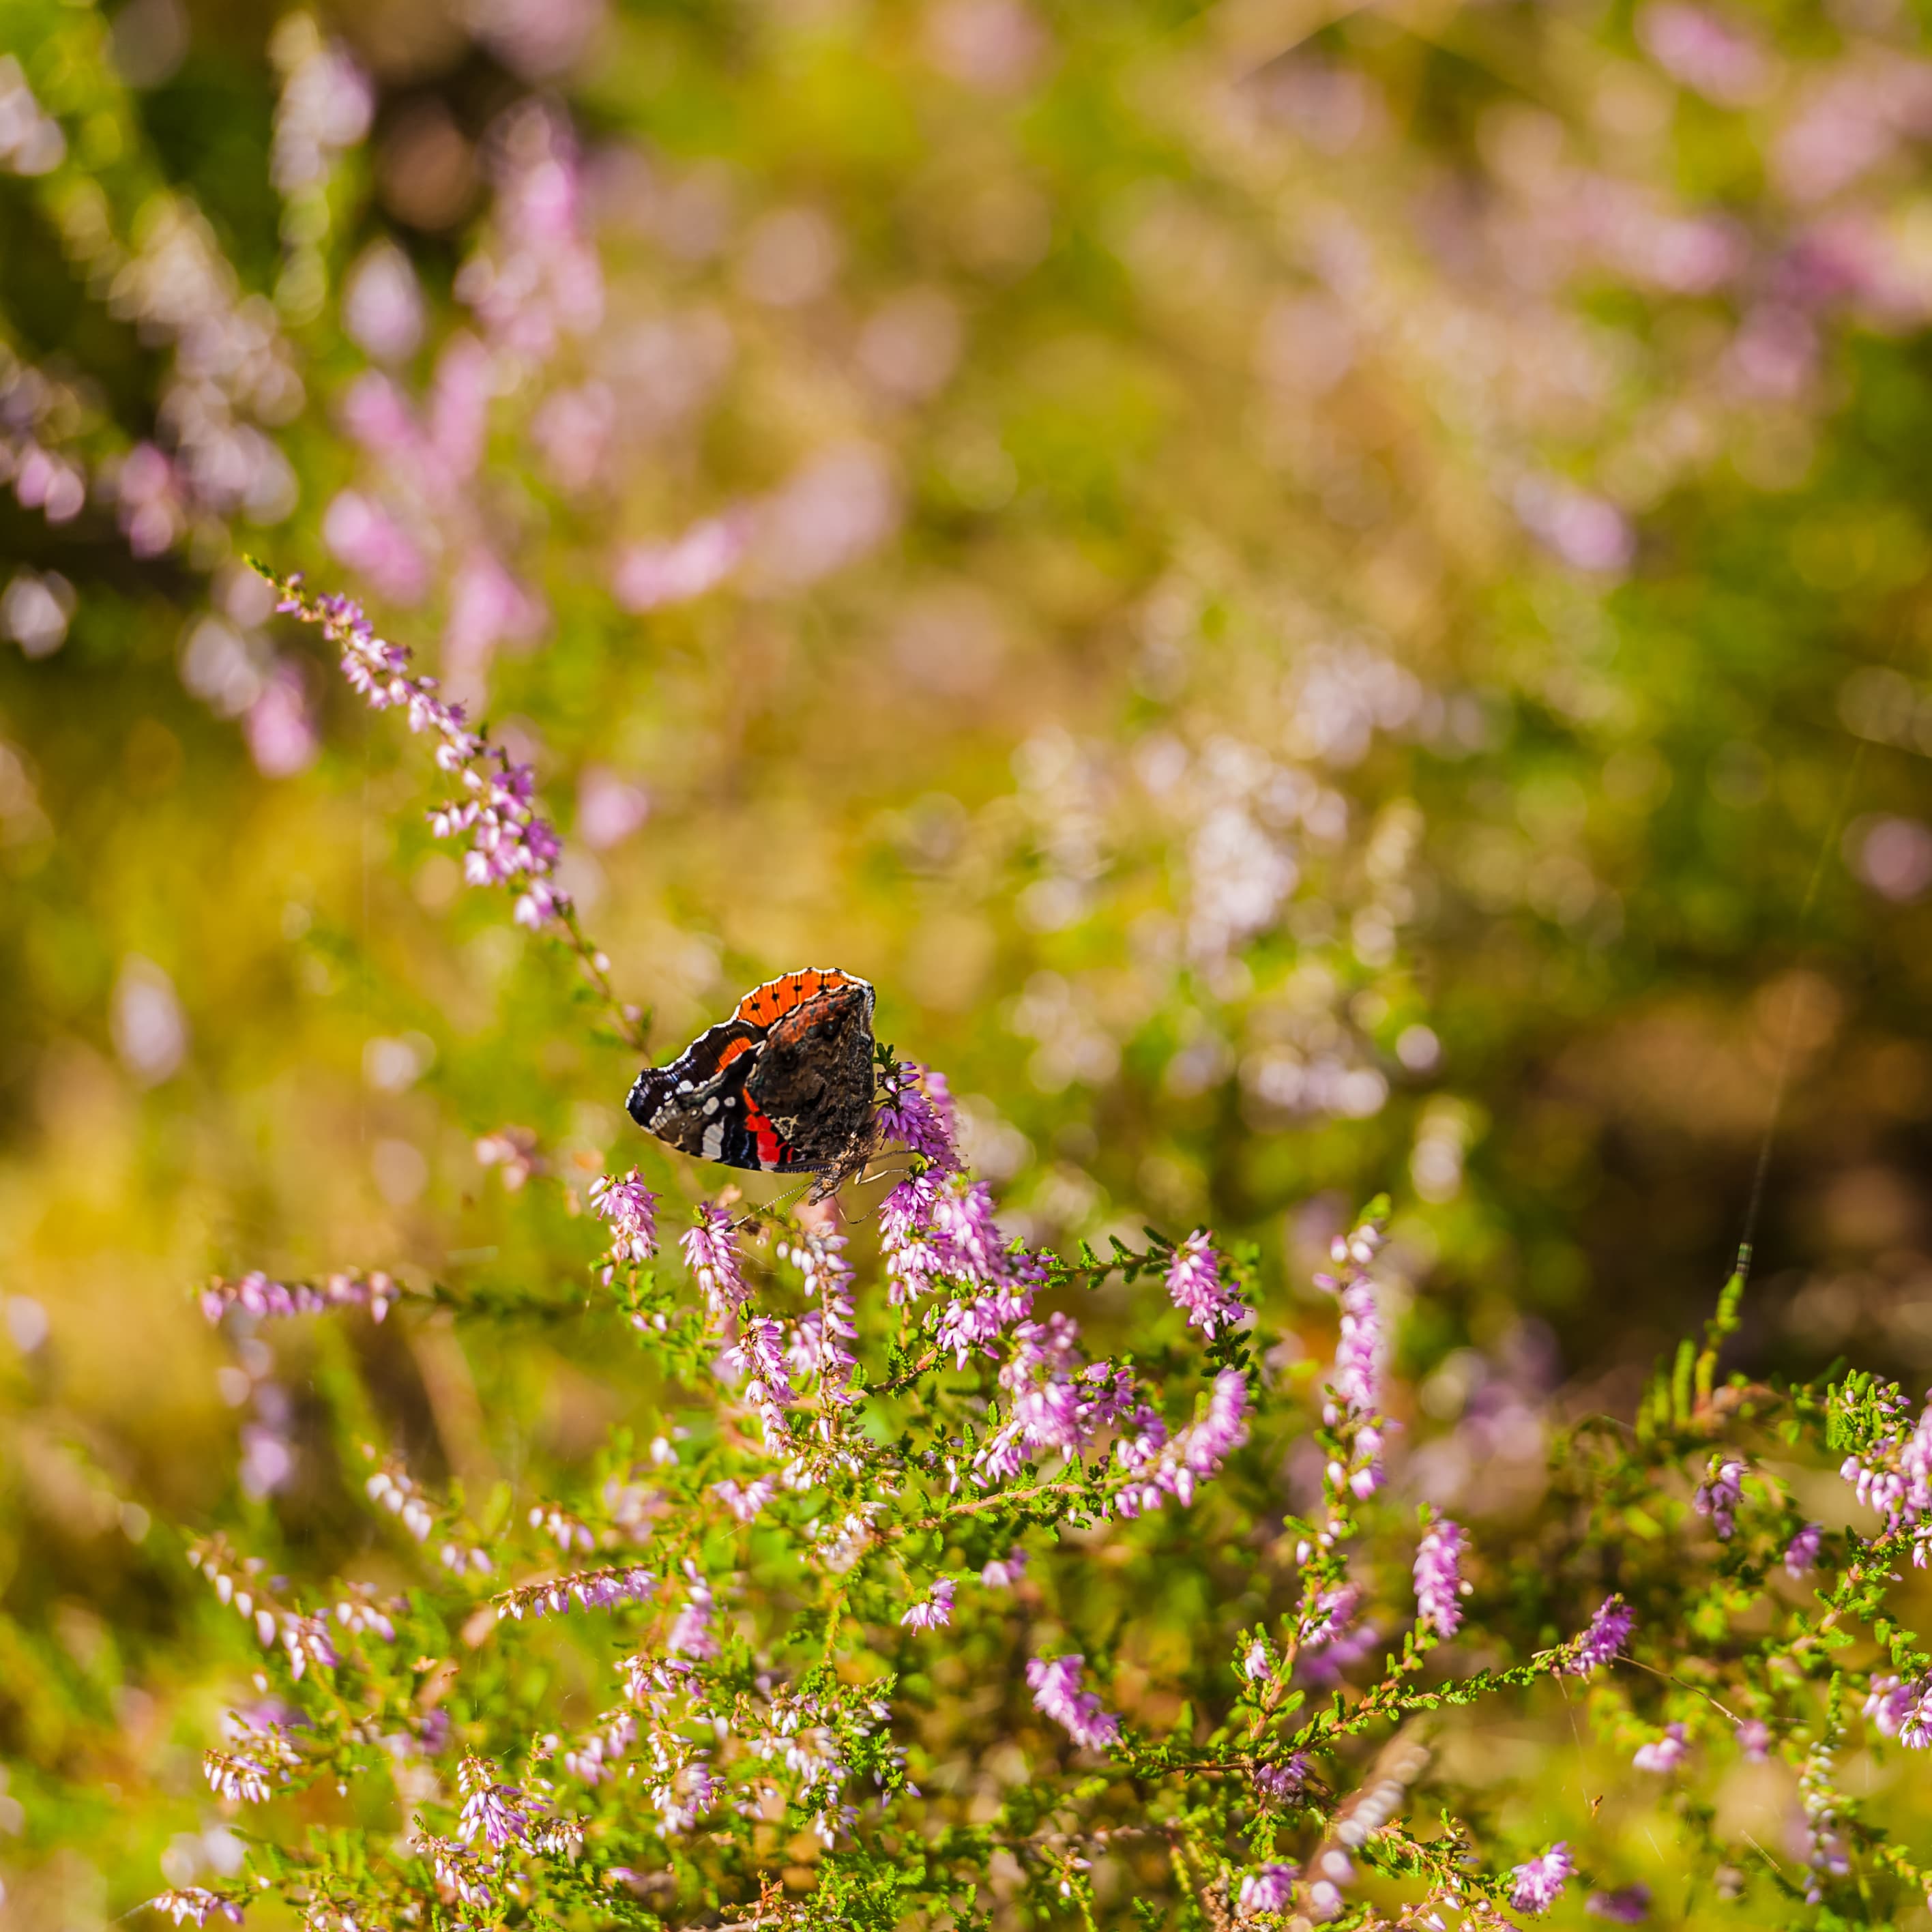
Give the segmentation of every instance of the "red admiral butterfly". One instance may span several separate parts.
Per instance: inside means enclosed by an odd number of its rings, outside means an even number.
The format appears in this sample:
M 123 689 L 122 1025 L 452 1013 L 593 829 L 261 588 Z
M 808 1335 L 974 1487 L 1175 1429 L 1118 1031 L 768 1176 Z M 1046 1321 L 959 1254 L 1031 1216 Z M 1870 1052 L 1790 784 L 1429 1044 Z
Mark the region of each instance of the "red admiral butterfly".
M 729 1019 L 710 1028 L 668 1066 L 642 1070 L 628 1096 L 627 1109 L 639 1125 L 680 1150 L 736 1168 L 818 1174 L 813 1198 L 830 1192 L 862 1166 L 874 1145 L 872 1013 L 876 995 L 870 983 L 836 969 L 809 969 L 773 979 L 745 995 Z

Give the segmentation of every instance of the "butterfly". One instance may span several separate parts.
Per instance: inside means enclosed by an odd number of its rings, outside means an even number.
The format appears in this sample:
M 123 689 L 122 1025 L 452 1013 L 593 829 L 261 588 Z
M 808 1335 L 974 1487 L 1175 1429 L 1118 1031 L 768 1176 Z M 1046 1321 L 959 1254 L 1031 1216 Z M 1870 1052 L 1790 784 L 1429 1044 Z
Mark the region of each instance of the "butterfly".
M 640 1126 L 681 1151 L 742 1169 L 816 1174 L 813 1198 L 831 1192 L 863 1165 L 875 1145 L 872 985 L 838 969 L 807 969 L 782 975 L 747 992 L 728 1018 L 707 1029 L 668 1066 L 640 1070 L 628 1094 L 626 1109 Z

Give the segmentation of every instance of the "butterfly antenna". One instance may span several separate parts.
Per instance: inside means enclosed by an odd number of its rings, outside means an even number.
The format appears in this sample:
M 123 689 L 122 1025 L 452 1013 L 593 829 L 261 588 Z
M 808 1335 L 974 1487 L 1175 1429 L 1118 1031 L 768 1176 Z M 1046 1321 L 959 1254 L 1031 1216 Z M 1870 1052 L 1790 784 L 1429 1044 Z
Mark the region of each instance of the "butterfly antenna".
M 782 1212 L 803 1193 L 812 1184 L 809 1180 L 800 1184 L 788 1194 L 776 1198 L 773 1201 L 752 1208 L 733 1223 L 734 1232 L 748 1226 L 766 1215 Z

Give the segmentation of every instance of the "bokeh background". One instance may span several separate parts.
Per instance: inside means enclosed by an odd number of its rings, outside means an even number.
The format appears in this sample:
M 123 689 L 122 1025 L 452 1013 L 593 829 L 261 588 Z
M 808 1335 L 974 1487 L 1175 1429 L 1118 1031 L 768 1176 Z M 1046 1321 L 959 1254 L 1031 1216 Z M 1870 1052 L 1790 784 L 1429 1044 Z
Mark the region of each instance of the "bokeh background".
M 84 1928 L 234 1855 L 196 1769 L 213 1703 L 178 1534 L 299 1502 L 313 1391 L 210 1336 L 192 1297 L 209 1272 L 387 1266 L 414 1286 L 532 1286 L 574 1185 L 609 1155 L 688 1194 L 718 1178 L 646 1154 L 620 1111 L 634 1064 L 574 999 L 569 965 L 461 880 L 422 820 L 436 783 L 418 742 L 362 709 L 310 638 L 275 619 L 246 554 L 356 592 L 537 768 L 583 915 L 666 1055 L 759 978 L 824 963 L 874 980 L 884 1036 L 949 1072 L 1010 1228 L 1049 1243 L 1203 1222 L 1257 1244 L 1269 1306 L 1288 1322 L 1321 1240 L 1364 1197 L 1392 1192 L 1410 1486 L 1463 1513 L 1528 1509 L 1540 1486 L 1546 1404 L 1618 1410 L 1729 1270 L 1783 1063 L 1790 1069 L 1739 1360 L 1766 1372 L 1850 1357 L 1912 1378 L 1932 1370 L 1929 451 L 1932 449 L 1932 65 L 1922 6 L 1423 1 L 1353 8 L 1282 0 L 383 0 L 311 15 L 226 0 L 0 1 L 0 1762 L 7 1922 Z M 424 1323 L 368 1367 L 443 1468 L 487 1483 L 501 1467 L 466 1330 Z M 586 1448 L 621 1408 L 593 1357 L 542 1340 L 480 1372 L 555 1454 Z

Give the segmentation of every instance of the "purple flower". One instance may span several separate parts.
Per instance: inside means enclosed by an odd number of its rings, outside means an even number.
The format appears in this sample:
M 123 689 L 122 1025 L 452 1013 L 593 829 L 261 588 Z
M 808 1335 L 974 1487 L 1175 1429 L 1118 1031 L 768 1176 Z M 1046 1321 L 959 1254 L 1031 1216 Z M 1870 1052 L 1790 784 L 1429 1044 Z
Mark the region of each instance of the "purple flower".
M 1707 1480 L 1694 1492 L 1694 1506 L 1699 1514 L 1711 1517 L 1716 1533 L 1720 1539 L 1728 1539 L 1734 1531 L 1734 1513 L 1742 1497 L 1742 1485 L 1746 1466 L 1738 1459 L 1720 1454 L 1712 1456 Z
M 513 886 L 518 892 L 514 914 L 518 923 L 535 928 L 569 912 L 569 900 L 551 881 L 562 849 L 554 829 L 534 808 L 535 778 L 530 766 L 517 764 L 466 724 L 462 706 L 441 699 L 435 679 L 411 674 L 410 652 L 377 636 L 358 603 L 339 595 L 310 596 L 298 576 L 278 580 L 278 610 L 318 628 L 340 650 L 344 679 L 374 710 L 403 708 L 411 729 L 436 737 L 438 768 L 458 779 L 461 794 L 429 814 L 432 831 L 439 837 L 468 836 L 464 875 L 472 884 Z M 365 536 L 368 518 L 377 514 L 358 500 L 355 512 Z
M 878 1108 L 877 1120 L 881 1138 L 898 1143 L 926 1162 L 930 1170 L 942 1175 L 957 1171 L 960 1164 L 956 1142 L 950 1097 L 944 1076 L 914 1063 L 901 1062 L 888 1079 L 886 1096 Z
M 822 1400 L 834 1407 L 848 1406 L 854 1400 L 850 1386 L 856 1359 L 846 1344 L 857 1336 L 852 1294 L 853 1270 L 844 1255 L 846 1237 L 813 1232 L 799 1244 L 780 1244 L 778 1255 L 800 1268 L 807 1294 L 816 1294 L 820 1306 L 800 1318 L 788 1357 L 790 1366 L 802 1378 L 817 1376 Z
M 1882 1736 L 1897 1738 L 1909 1749 L 1923 1749 L 1932 1742 L 1932 1678 L 1922 1679 L 1917 1684 L 1905 1684 L 1897 1676 L 1888 1676 L 1876 1680 L 1862 1708 Z
M 712 1320 L 721 1326 L 748 1299 L 750 1291 L 743 1278 L 734 1226 L 729 1214 L 716 1204 L 705 1204 L 698 1209 L 697 1225 L 683 1235 L 681 1244 L 684 1256 L 709 1304 Z
M 1022 1577 L 1028 1564 L 1028 1553 L 1023 1547 L 1016 1545 L 1003 1558 L 992 1558 L 982 1569 L 980 1581 L 988 1588 L 1011 1587 Z
M 916 1630 L 922 1631 L 947 1627 L 951 1622 L 955 1588 L 951 1580 L 940 1579 L 934 1584 L 927 1598 L 909 1608 L 899 1619 L 902 1626 Z
M 590 1570 L 519 1586 L 500 1594 L 494 1600 L 500 1613 L 519 1621 L 526 1614 L 534 1617 L 563 1613 L 574 1604 L 587 1609 L 604 1609 L 644 1599 L 650 1594 L 656 1580 L 652 1572 L 638 1565 Z
M 1765 1762 L 1768 1759 L 1771 1736 L 1768 1727 L 1762 1720 L 1747 1720 L 1737 1726 L 1733 1736 L 1746 1760 L 1753 1762 Z
M 200 1307 L 207 1320 L 216 1323 L 232 1306 L 255 1317 L 284 1317 L 348 1307 L 367 1306 L 372 1320 L 380 1322 L 399 1292 L 392 1278 L 383 1273 L 334 1274 L 317 1284 L 280 1282 L 253 1270 L 235 1282 L 215 1278 L 200 1294 Z
M 1116 1459 L 1130 1478 L 1114 1497 L 1117 1513 L 1128 1520 L 1160 1505 L 1172 1494 L 1185 1507 L 1190 1506 L 1197 1483 L 1216 1474 L 1224 1456 L 1246 1439 L 1246 1384 L 1244 1372 L 1231 1367 L 1218 1373 L 1203 1418 L 1169 1440 L 1165 1422 L 1155 1411 L 1143 1405 L 1133 1410 L 1130 1428 L 1114 1445 Z
M 197 1928 L 205 1927 L 211 1917 L 225 1918 L 238 1925 L 243 1922 L 242 1906 L 202 1887 L 190 1886 L 169 1890 L 146 1902 L 152 1909 L 170 1914 L 178 1927 L 191 1919 Z
M 486 1760 L 466 1756 L 459 1768 L 459 1784 L 465 1796 L 457 1836 L 466 1845 L 481 1833 L 493 1851 L 524 1839 L 528 1828 L 529 1818 L 519 1802 L 524 1795 L 518 1787 L 494 1782 L 493 1768 Z
M 618 602 L 632 612 L 645 612 L 697 598 L 726 580 L 742 559 L 753 535 L 754 520 L 750 512 L 738 508 L 693 525 L 670 540 L 630 546 L 616 557 L 610 581 Z
M 1591 1916 L 1619 1924 L 1640 1924 L 1648 1916 L 1651 1895 L 1648 1886 L 1640 1882 L 1612 1892 L 1598 1892 L 1589 1895 L 1585 1909 Z
M 1679 1722 L 1668 1725 L 1663 1735 L 1640 1748 L 1632 1759 L 1634 1768 L 1664 1774 L 1675 1770 L 1688 1754 L 1688 1745 L 1685 1726 Z
M 742 1488 L 735 1480 L 728 1479 L 712 1486 L 712 1490 L 741 1525 L 751 1522 L 760 1514 L 776 1492 L 776 1479 L 767 1476 L 758 1478 Z
M 605 1277 L 607 1282 L 615 1265 L 645 1263 L 656 1253 L 658 1244 L 655 1197 L 643 1183 L 634 1166 L 622 1180 L 602 1175 L 591 1183 L 587 1192 L 592 1211 L 610 1226 L 611 1239 Z
M 1102 1708 L 1096 1696 L 1081 1689 L 1084 1659 L 1077 1653 L 1050 1659 L 1033 1658 L 1026 1666 L 1026 1676 L 1036 1708 L 1065 1729 L 1077 1745 L 1097 1751 L 1111 1747 L 1118 1735 L 1120 1718 Z
M 1819 1552 L 1823 1528 L 1820 1522 L 1808 1522 L 1792 1537 L 1784 1552 L 1783 1561 L 1788 1574 L 1795 1580 L 1802 1578 L 1814 1566 Z
M 716 1604 L 710 1586 L 694 1564 L 687 1559 L 685 1567 L 689 1582 L 688 1600 L 674 1624 L 665 1646 L 667 1654 L 704 1661 L 716 1658 L 718 1648 L 710 1625 Z
M 1258 1765 L 1252 1772 L 1252 1781 L 1258 1797 L 1265 1804 L 1285 1803 L 1298 1796 L 1304 1786 L 1309 1766 L 1308 1754 L 1300 1751 L 1292 1753 L 1283 1763 Z
M 744 1322 L 738 1340 L 723 1352 L 719 1360 L 721 1369 L 749 1371 L 745 1392 L 747 1400 L 759 1409 L 768 1444 L 779 1445 L 788 1442 L 790 1426 L 785 1412 L 797 1400 L 790 1382 L 783 1324 L 774 1318 L 753 1317 Z
M 1572 1674 L 1587 1676 L 1614 1659 L 1628 1642 L 1634 1624 L 1634 1616 L 1620 1595 L 1612 1595 L 1598 1607 L 1587 1628 L 1575 1642 L 1576 1649 L 1567 1670 Z
M 1282 1912 L 1290 1902 L 1294 1883 L 1298 1876 L 1298 1868 L 1282 1863 L 1268 1863 L 1241 1879 L 1237 1899 L 1237 1916 L 1245 1917 L 1259 1913 Z
M 1470 1586 L 1462 1580 L 1459 1565 L 1467 1538 L 1460 1525 L 1444 1518 L 1430 1524 L 1420 1540 L 1412 1569 L 1420 1622 L 1430 1626 L 1443 1638 L 1453 1637 L 1463 1618 L 1460 1598 L 1470 1593 Z
M 1222 1279 L 1222 1262 L 1204 1230 L 1197 1230 L 1173 1250 L 1166 1274 L 1166 1284 L 1173 1303 L 1186 1313 L 1190 1328 L 1200 1326 L 1211 1340 L 1218 1327 L 1232 1325 L 1247 1312 L 1237 1290 L 1224 1286 Z
M 1517 1910 L 1538 1916 L 1548 1910 L 1561 1894 L 1575 1870 L 1568 1851 L 1567 1841 L 1558 1841 L 1538 1857 L 1511 1870 L 1511 1903 Z

